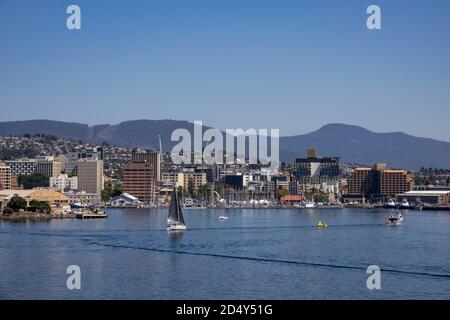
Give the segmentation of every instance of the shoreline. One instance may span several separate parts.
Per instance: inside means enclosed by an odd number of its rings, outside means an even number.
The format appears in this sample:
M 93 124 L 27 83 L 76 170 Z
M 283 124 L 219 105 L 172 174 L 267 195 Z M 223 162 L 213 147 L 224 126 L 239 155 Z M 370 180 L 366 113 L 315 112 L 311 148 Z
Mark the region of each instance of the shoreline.
M 76 214 L 55 215 L 49 214 L 24 213 L 13 213 L 15 214 L 7 215 L 0 215 L 0 220 L 9 221 L 46 221 L 54 219 L 71 219 L 76 218 Z

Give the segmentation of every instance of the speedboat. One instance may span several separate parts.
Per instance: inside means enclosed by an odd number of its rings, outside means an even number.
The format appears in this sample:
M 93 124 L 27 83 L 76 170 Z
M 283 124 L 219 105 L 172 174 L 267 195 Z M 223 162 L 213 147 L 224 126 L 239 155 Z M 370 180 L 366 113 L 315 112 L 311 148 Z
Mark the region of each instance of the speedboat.
M 403 218 L 402 214 L 398 211 L 395 211 L 397 212 L 391 214 L 386 222 L 387 225 L 396 226 L 401 225 L 403 222 Z
M 219 219 L 222 220 L 228 220 L 228 216 L 226 216 L 222 214 L 222 215 L 219 216 Z

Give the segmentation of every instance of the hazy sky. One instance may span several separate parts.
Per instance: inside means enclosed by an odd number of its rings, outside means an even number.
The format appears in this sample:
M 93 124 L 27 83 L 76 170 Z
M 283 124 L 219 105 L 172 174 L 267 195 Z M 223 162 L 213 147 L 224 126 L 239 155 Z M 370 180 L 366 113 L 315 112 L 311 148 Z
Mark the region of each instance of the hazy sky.
M 450 140 L 450 0 L 398 0 L 394 1 L 334 0 L 285 1 L 279 0 L 162 0 L 158 1 L 118 0 L 0 0 L 0 121 L 42 118 L 95 124 L 113 123 L 134 119 L 164 119 L 203 120 L 205 124 L 221 128 L 280 128 L 282 135 L 300 134 L 314 130 L 327 123 L 338 122 L 360 125 L 375 131 L 402 131 L 415 135 Z M 82 9 L 82 31 L 69 31 L 66 27 L 66 7 L 77 3 Z M 369 4 L 378 4 L 382 11 L 382 30 L 372 32 L 366 28 L 366 10 Z

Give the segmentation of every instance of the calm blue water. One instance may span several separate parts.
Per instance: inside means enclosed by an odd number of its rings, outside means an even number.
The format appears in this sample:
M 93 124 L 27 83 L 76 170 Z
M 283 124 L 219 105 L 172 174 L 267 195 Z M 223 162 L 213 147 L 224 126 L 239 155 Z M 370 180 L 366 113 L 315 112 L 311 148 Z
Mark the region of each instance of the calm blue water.
M 184 210 L 189 229 L 181 235 L 171 236 L 165 230 L 167 210 L 150 210 L 117 209 L 109 211 L 109 218 L 102 220 L 55 220 L 48 222 L 0 222 L 0 299 L 239 299 L 450 299 L 450 212 L 423 212 L 405 211 L 405 224 L 399 228 L 383 225 L 389 211 L 356 209 L 328 210 L 299 209 L 295 210 Z M 366 268 L 370 265 L 378 265 L 383 269 L 381 277 L 381 290 L 369 291 L 366 286 Z M 70 265 L 78 265 L 81 269 L 81 290 L 67 290 L 65 269 Z M 313 227 L 319 219 L 329 224 L 329 228 L 323 230 Z M 224 211 L 230 219 L 222 222 L 217 218 Z

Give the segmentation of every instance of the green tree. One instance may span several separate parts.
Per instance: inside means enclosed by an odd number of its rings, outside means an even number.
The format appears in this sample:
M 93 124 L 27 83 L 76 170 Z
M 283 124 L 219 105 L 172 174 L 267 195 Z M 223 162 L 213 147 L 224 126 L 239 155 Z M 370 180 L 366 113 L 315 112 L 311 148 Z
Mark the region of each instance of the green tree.
M 288 195 L 288 190 L 284 189 L 278 189 L 277 192 L 277 196 L 278 200 L 279 200 L 283 197 L 287 195 Z
M 14 213 L 14 212 L 11 208 L 7 207 L 5 209 L 4 207 L 3 214 L 6 215 L 10 215 Z
M 120 196 L 123 192 L 123 186 L 120 184 L 116 184 L 118 185 L 115 185 L 112 191 L 111 197 L 115 197 Z
M 51 208 L 49 204 L 47 202 L 43 201 L 32 200 L 29 205 L 29 210 L 35 212 L 49 214 L 51 213 Z
M 19 185 L 23 186 L 24 189 L 31 189 L 41 187 L 49 187 L 49 177 L 46 175 L 42 173 L 32 173 L 34 174 L 26 175 L 22 175 L 18 177 L 18 181 Z
M 107 182 L 105 185 L 104 189 L 101 193 L 101 194 L 102 201 L 109 201 L 111 198 L 116 197 L 122 194 L 123 192 L 123 187 L 121 184 L 117 184 L 113 188 L 111 183 Z
M 9 202 L 8 207 L 10 208 L 15 212 L 17 212 L 21 210 L 26 210 L 27 206 L 27 201 L 23 198 L 19 196 L 13 196 Z
M 188 190 L 187 190 L 189 194 L 193 195 L 194 193 L 194 182 L 193 178 L 189 178 L 188 183 Z
M 107 201 L 111 198 L 112 192 L 113 192 L 111 183 L 107 182 L 107 184 L 106 182 L 103 191 L 102 189 L 101 195 L 102 201 Z

